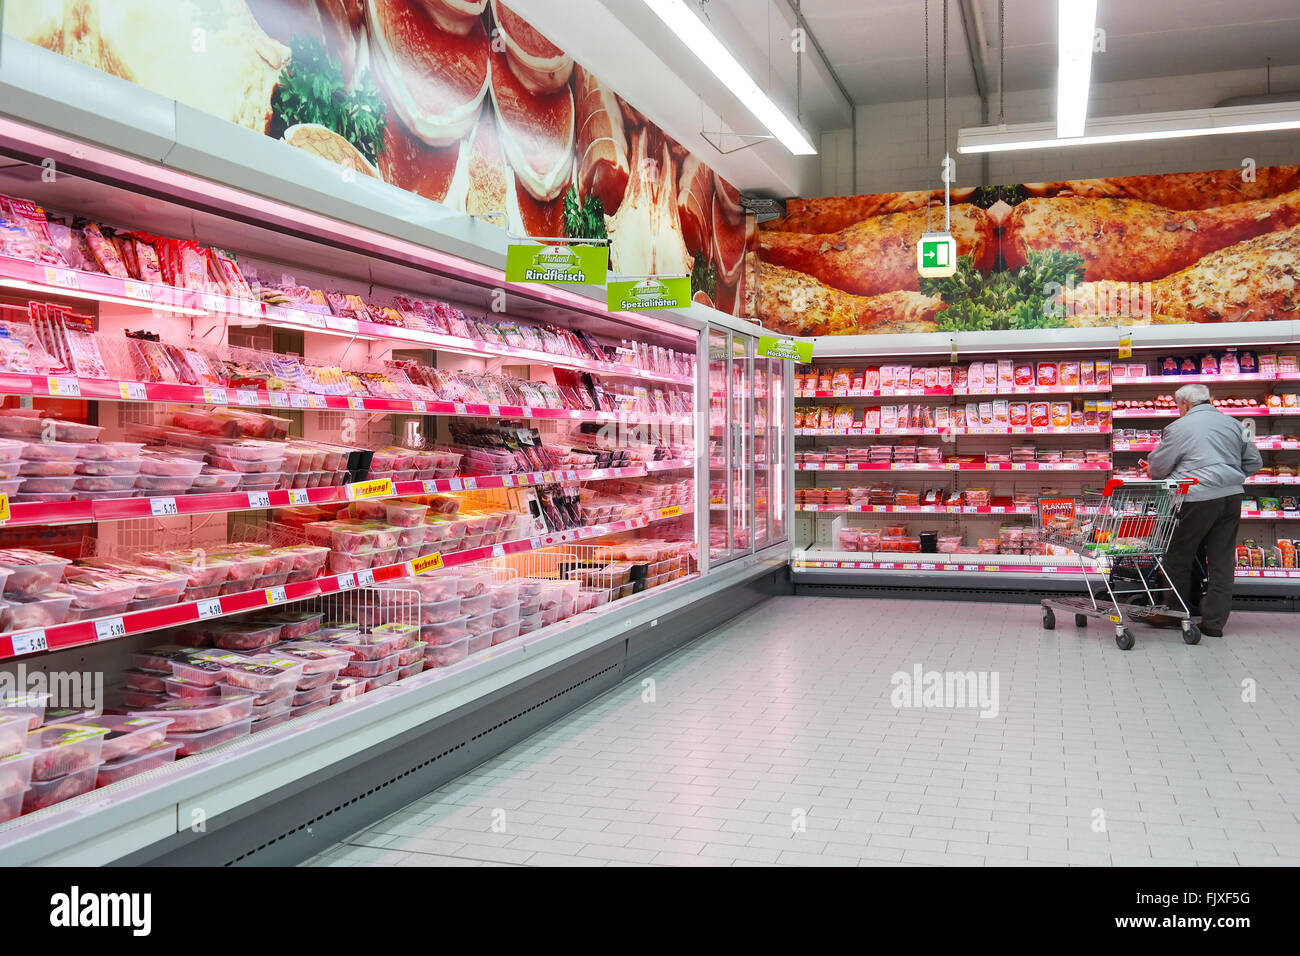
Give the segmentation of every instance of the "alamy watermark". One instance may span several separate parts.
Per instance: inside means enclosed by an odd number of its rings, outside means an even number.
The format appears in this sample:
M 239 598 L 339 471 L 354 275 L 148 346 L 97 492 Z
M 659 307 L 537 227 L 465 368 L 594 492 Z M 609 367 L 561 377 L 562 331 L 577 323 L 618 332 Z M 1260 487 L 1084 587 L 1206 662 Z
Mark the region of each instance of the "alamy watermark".
M 101 713 L 104 701 L 104 675 L 102 671 L 89 671 L 33 670 L 29 672 L 25 664 L 20 663 L 12 671 L 0 669 L 0 702 L 15 701 L 28 696 L 50 695 L 46 705 L 48 709 L 71 709 L 88 710 L 95 714 Z
M 954 672 L 924 671 L 923 665 L 917 663 L 911 672 L 897 671 L 891 677 L 890 703 L 897 708 L 979 708 L 981 718 L 997 717 L 1000 707 L 1000 676 L 998 671 L 980 671 Z

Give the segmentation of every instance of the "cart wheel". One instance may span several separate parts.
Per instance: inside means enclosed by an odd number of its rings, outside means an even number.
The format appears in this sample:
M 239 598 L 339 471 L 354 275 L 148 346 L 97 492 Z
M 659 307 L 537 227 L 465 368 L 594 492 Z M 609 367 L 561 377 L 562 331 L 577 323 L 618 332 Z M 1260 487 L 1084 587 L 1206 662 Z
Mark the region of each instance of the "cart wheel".
M 1122 650 L 1129 650 L 1135 645 L 1135 640 L 1131 632 L 1128 628 L 1124 628 L 1115 638 L 1117 646 Z
M 1081 614 L 1075 614 L 1075 623 L 1076 627 L 1083 628 L 1087 626 L 1088 620 L 1087 615 Z
M 1054 630 L 1056 624 L 1054 612 L 1051 608 L 1043 607 L 1042 624 L 1044 630 Z
M 1194 645 L 1200 642 L 1202 635 L 1198 626 L 1194 623 L 1188 622 L 1182 633 L 1184 642 L 1189 645 Z

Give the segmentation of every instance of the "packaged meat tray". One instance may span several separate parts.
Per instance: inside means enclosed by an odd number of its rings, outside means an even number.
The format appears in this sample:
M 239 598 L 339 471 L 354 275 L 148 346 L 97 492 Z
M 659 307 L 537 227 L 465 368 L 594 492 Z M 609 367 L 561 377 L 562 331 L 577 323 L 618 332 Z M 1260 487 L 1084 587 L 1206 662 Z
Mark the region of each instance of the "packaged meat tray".
M 173 762 L 181 745 L 164 739 L 139 752 L 99 765 L 96 783 L 96 787 L 103 787 Z
M 139 474 L 156 478 L 188 478 L 192 479 L 203 470 L 203 460 L 192 458 L 179 454 L 170 454 L 151 451 L 142 456 L 140 465 Z
M 460 598 L 461 606 L 461 612 L 472 616 L 476 616 L 492 610 L 492 594 L 485 592 L 472 597 L 464 597 Z
M 395 670 L 398 666 L 399 651 L 377 659 L 357 659 L 349 662 L 341 671 L 341 676 L 363 678 L 370 680 Z
M 239 487 L 244 476 L 238 472 L 219 469 L 209 466 L 205 466 L 202 472 L 194 477 L 190 490 L 193 493 L 217 494 L 232 491 Z
M 292 697 L 292 707 L 297 708 L 320 701 L 328 702 L 332 692 L 332 682 L 322 684 L 315 688 L 294 693 Z
M 405 679 L 416 675 L 424 670 L 426 666 L 425 658 L 421 657 L 407 665 L 399 666 L 398 672 L 398 679 Z
M 275 689 L 285 684 L 292 688 L 302 675 L 305 662 L 294 658 L 265 655 L 259 655 L 240 662 L 228 664 L 225 669 L 223 681 L 243 689 L 259 693 Z
M 33 764 L 36 755 L 32 753 L 16 753 L 0 758 L 0 798 L 10 797 L 15 794 L 20 794 L 30 787 Z
M 243 659 L 236 655 L 230 654 L 204 653 L 200 651 L 171 659 L 170 664 L 173 676 L 183 679 L 197 686 L 213 686 L 223 679 L 225 668 L 228 663 L 234 663 Z
M 286 644 L 276 650 L 278 655 L 302 661 L 304 665 L 302 674 L 297 685 L 299 689 L 310 689 L 303 683 L 318 675 L 336 672 L 352 658 L 351 650 L 336 645 L 304 642 L 295 644 Z
M 0 716 L 15 717 L 27 721 L 27 731 L 36 730 L 44 720 L 45 711 L 51 697 L 50 693 L 32 693 L 17 695 L 0 695 Z
M 25 744 L 29 726 L 28 715 L 0 714 L 0 757 L 6 757 L 19 752 Z
M 252 714 L 253 721 L 257 722 L 287 711 L 292 707 L 293 692 L 292 687 L 260 695 L 254 703 Z
M 4 597 L 25 597 L 47 589 L 62 580 L 64 568 L 72 562 L 68 559 L 29 549 L 16 548 L 0 550 L 0 568 L 9 571 L 3 582 Z
M 95 461 L 122 461 L 129 462 L 138 468 L 138 462 L 143 444 L 130 442 L 96 442 L 83 444 L 78 457 L 84 462 Z M 83 472 L 91 475 L 96 472 Z
M 31 787 L 24 795 L 22 810 L 24 814 L 36 811 L 88 792 L 95 787 L 100 764 L 98 760 L 84 768 L 66 775 L 39 781 L 33 780 Z
M 126 613 L 131 605 L 131 601 L 127 603 L 99 608 L 80 608 L 73 606 L 68 609 L 65 622 L 92 620 L 106 617 L 119 616 Z
M 495 645 L 500 644 L 518 637 L 520 634 L 520 629 L 519 620 L 510 623 L 492 630 L 490 644 Z
M 420 604 L 420 624 L 439 624 L 460 616 L 460 605 L 461 597 L 457 597 L 449 597 L 444 601 L 435 601 L 430 604 Z
M 285 443 L 251 440 L 242 440 L 236 442 L 215 444 L 212 448 L 213 454 L 232 460 L 247 462 L 283 461 L 287 453 Z
M 0 462 L 12 462 L 22 460 L 25 447 L 28 443 L 20 440 L 8 438 L 0 438 Z
M 520 626 L 519 630 L 521 634 L 529 633 L 538 629 L 543 626 L 541 613 L 539 609 L 536 613 L 521 617 L 519 622 Z
M 8 602 L 0 611 L 0 630 L 7 632 L 43 628 L 63 623 L 67 620 L 73 597 L 69 592 L 55 588 L 25 597 L 8 597 Z
M 387 524 L 403 528 L 410 528 L 422 526 L 424 518 L 428 511 L 428 506 L 424 505 L 401 501 L 387 501 L 385 505 L 385 513 Z
M 310 690 L 322 685 L 328 685 L 338 678 L 339 673 L 346 664 L 351 659 L 350 655 L 345 655 L 343 659 L 338 661 L 333 667 L 333 669 L 310 674 L 305 673 L 299 680 L 296 686 L 297 691 Z M 281 653 L 284 649 L 277 649 Z
M 474 654 L 486 649 L 491 646 L 491 640 L 492 632 L 490 629 L 478 635 L 471 635 L 468 640 L 468 650 L 470 654 Z
M 78 771 L 101 762 L 101 753 L 108 728 L 72 723 L 48 725 L 28 733 L 25 749 L 35 756 L 32 772 L 34 780 L 46 781 Z
M 281 628 L 279 639 L 284 641 L 301 640 L 320 629 L 321 621 L 324 616 L 322 612 L 287 612 L 267 618 L 268 623 L 280 624 Z
M 75 461 L 88 445 L 80 442 L 49 441 L 51 442 L 30 442 L 24 445 L 22 459 L 28 463 L 48 461 Z
M 186 575 L 188 588 L 203 588 L 224 583 L 230 575 L 231 565 L 229 561 L 197 551 L 185 550 L 168 552 L 142 552 L 136 555 L 137 559 L 146 564 L 159 567 Z
M 139 476 L 132 474 L 114 475 L 80 476 L 76 478 L 73 486 L 75 491 L 104 492 L 118 491 L 127 492 L 133 489 Z
M 177 698 L 212 698 L 222 696 L 220 682 L 212 685 L 201 685 L 184 678 L 169 676 L 162 681 L 164 692 L 169 696 Z
M 209 629 L 209 633 L 215 646 L 224 650 L 258 650 L 273 644 L 281 638 L 282 624 L 268 624 L 263 626 L 234 624 L 220 625 Z
M 314 577 L 323 568 L 330 549 L 319 545 L 304 544 L 275 549 L 277 552 L 291 555 L 293 559 L 292 569 L 295 573 L 300 572 L 309 572 Z
M 250 715 L 204 731 L 182 733 L 178 732 L 169 733 L 167 740 L 178 745 L 177 755 L 182 756 L 191 756 L 249 734 L 253 721 L 251 715 L 251 696 L 248 700 Z
M 19 492 L 24 495 L 70 495 L 76 490 L 77 476 L 67 477 L 34 477 L 23 479 Z M 48 500 L 68 500 L 52 498 Z
M 394 682 L 398 680 L 400 676 L 400 669 L 396 669 L 368 678 L 368 689 L 372 690 L 377 688 Z
M 467 632 L 472 639 L 481 635 L 485 635 L 493 629 L 492 624 L 492 613 L 490 610 L 486 612 L 475 616 L 468 616 L 465 627 Z M 473 642 L 471 642 L 471 653 L 473 650 Z
M 348 677 L 341 677 L 332 684 L 330 700 L 331 705 L 360 696 L 365 693 L 368 688 L 368 681 L 364 679 Z
M 120 578 L 90 573 L 71 573 L 73 569 L 69 569 L 59 590 L 72 595 L 72 609 L 105 610 L 128 604 L 135 598 L 136 586 L 133 582 Z
M 130 477 L 131 481 L 118 486 L 121 488 L 131 488 L 134 483 L 134 476 L 138 474 L 141 464 L 140 459 L 129 459 L 80 460 L 74 464 L 75 472 L 80 475 L 87 477 L 114 477 L 119 478 Z M 89 490 L 115 490 L 114 489 L 91 489 Z
M 148 718 L 169 718 L 173 721 L 167 735 L 170 740 L 178 734 L 193 734 L 230 724 L 250 717 L 255 696 L 250 693 L 243 696 L 176 700 L 170 700 L 153 708 L 130 711 L 130 716 Z
M 22 477 L 66 477 L 73 476 L 77 471 L 79 463 L 75 460 L 37 460 L 21 462 L 18 469 L 18 475 Z
M 103 430 L 101 426 L 95 426 L 49 418 L 43 418 L 32 410 L 9 409 L 0 411 L 0 435 L 17 438 L 26 438 L 30 440 L 44 437 L 48 434 L 46 422 L 53 422 L 53 437 L 57 442 L 70 443 L 94 442 Z M 23 457 L 32 457 L 25 453 Z
M 520 600 L 521 583 L 517 578 L 504 583 L 490 585 L 487 590 L 490 597 L 490 605 L 493 609 L 506 607 L 512 604 L 518 604 Z
M 336 642 L 332 646 L 349 653 L 352 660 L 367 661 L 382 659 L 398 650 L 399 639 L 395 637 L 390 637 L 373 640 L 371 635 L 364 634 L 359 636 L 359 640 L 355 642 Z
M 398 638 L 400 642 L 398 647 L 406 647 L 418 637 L 420 629 L 418 624 L 395 622 L 389 622 L 372 627 L 370 631 L 371 640 L 385 640 L 391 637 Z
M 84 722 L 82 726 L 107 729 L 107 734 L 104 738 L 100 758 L 106 762 L 114 761 L 137 754 L 162 742 L 171 721 L 165 718 L 143 718 L 103 715 Z
M 404 590 L 412 590 L 417 592 L 421 598 L 422 614 L 425 608 L 433 604 L 451 599 L 458 599 L 456 579 L 452 576 L 439 574 L 399 578 L 377 583 L 376 587 L 381 589 Z
M 460 614 L 448 620 L 424 625 L 421 629 L 421 639 L 432 645 L 444 645 L 468 636 L 467 624 L 469 615 Z
M 499 628 L 519 622 L 520 616 L 520 604 L 516 603 L 503 608 L 495 608 L 491 610 L 491 623 L 494 628 Z
M 133 666 L 139 670 L 156 673 L 161 672 L 168 676 L 172 675 L 172 661 L 187 661 L 196 654 L 194 647 L 175 644 L 157 646 L 132 653 Z

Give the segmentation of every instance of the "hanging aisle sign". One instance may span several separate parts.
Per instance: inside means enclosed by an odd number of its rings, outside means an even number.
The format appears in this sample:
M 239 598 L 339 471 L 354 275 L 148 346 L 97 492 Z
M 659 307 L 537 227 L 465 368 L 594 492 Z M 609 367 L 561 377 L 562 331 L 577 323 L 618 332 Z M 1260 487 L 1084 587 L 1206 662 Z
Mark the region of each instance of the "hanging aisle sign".
M 813 349 L 813 341 L 801 341 L 793 338 L 761 336 L 758 341 L 757 352 L 758 356 L 805 363 L 811 362 Z
M 674 309 L 689 308 L 692 298 L 689 276 L 670 277 L 647 277 L 631 280 L 610 281 L 607 286 L 607 305 L 610 312 L 662 309 Z
M 606 283 L 609 252 L 607 245 L 554 245 L 511 244 L 507 249 L 506 281 L 520 283 L 559 283 L 601 285 Z
M 957 245 L 954 237 L 947 233 L 924 233 L 917 247 L 917 264 L 919 275 L 926 278 L 948 277 L 954 275 L 957 269 Z

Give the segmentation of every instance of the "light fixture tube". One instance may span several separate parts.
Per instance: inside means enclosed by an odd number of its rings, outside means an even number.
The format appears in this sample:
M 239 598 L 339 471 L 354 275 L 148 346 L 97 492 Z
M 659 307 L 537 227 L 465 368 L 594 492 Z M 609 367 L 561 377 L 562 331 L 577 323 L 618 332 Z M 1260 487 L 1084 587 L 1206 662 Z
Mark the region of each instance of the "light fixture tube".
M 1078 137 L 1084 134 L 1091 75 L 1091 66 L 1097 7 L 1097 0 L 1059 0 L 1058 41 L 1057 136 L 1064 138 Z
M 646 4 L 779 141 L 794 155 L 815 155 L 817 151 L 803 131 L 782 112 L 699 17 L 681 0 L 645 0 Z

